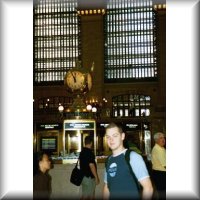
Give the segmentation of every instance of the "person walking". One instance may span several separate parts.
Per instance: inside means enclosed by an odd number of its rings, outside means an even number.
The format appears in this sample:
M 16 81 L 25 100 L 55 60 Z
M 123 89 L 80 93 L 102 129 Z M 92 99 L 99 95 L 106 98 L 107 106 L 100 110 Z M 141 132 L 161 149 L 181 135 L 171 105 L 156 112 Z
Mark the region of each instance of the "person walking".
M 93 142 L 93 138 L 90 136 L 86 136 L 84 141 L 85 145 L 83 148 L 83 150 L 81 151 L 79 159 L 80 159 L 80 167 L 83 172 L 84 176 L 81 184 L 82 188 L 82 194 L 81 199 L 83 200 L 87 199 L 88 200 L 94 199 L 95 195 L 95 188 L 100 182 L 99 177 L 97 171 L 97 167 L 95 159 L 95 156 L 92 150 Z
M 154 133 L 154 138 L 155 144 L 152 150 L 151 158 L 152 164 L 152 176 L 156 189 L 158 193 L 158 198 L 161 199 L 166 199 L 166 156 L 165 141 L 165 137 L 163 133 L 159 132 L 155 134 Z
M 104 177 L 103 198 L 104 200 L 109 199 L 140 199 L 142 196 L 142 199 L 151 199 L 153 193 L 153 189 L 149 174 L 142 156 L 135 152 L 131 150 L 130 157 L 130 164 L 133 171 L 136 177 L 142 188 L 141 194 L 137 187 L 137 183 L 136 182 L 131 174 L 129 167 L 125 158 L 125 152 L 128 150 L 124 148 L 123 142 L 125 138 L 125 134 L 122 129 L 121 125 L 114 123 L 110 123 L 105 129 L 105 135 L 107 143 L 109 147 L 112 151 L 112 155 L 108 158 L 105 171 Z

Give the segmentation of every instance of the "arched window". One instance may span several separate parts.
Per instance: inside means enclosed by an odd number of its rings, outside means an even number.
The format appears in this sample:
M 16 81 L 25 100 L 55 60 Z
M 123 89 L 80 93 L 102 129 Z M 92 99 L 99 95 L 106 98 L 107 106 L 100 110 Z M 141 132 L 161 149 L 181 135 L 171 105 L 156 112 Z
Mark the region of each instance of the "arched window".
M 151 100 L 150 96 L 138 94 L 125 94 L 121 95 L 115 96 L 112 98 L 112 116 L 115 117 L 137 117 L 146 116 L 150 116 L 150 107 L 151 103 L 150 100 Z

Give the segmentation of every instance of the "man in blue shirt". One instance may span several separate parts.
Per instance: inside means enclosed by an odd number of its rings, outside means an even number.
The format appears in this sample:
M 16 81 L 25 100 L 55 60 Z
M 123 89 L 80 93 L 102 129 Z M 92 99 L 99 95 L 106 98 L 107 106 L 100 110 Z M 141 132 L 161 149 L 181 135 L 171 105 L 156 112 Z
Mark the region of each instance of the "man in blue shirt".
M 139 191 L 137 187 L 137 184 L 131 175 L 130 170 L 127 163 L 125 159 L 125 153 L 127 149 L 123 146 L 123 142 L 125 137 L 125 134 L 120 126 L 114 123 L 110 123 L 106 128 L 106 132 L 105 135 L 107 143 L 109 147 L 112 151 L 112 155 L 108 159 L 104 176 L 103 200 L 104 199 L 139 199 L 140 197 Z M 143 159 L 141 155 L 140 155 L 135 152 L 131 152 L 130 157 L 130 164 L 135 175 L 138 181 L 142 187 L 142 199 L 152 199 L 153 189 L 152 184 L 150 179 L 149 174 Z

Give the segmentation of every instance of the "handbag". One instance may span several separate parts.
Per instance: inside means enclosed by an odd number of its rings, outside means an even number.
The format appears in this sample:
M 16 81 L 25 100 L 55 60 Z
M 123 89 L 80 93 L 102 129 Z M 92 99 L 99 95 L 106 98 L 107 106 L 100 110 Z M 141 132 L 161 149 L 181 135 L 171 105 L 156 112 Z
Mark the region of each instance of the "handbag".
M 73 170 L 72 171 L 70 178 L 70 182 L 75 185 L 78 186 L 80 186 L 83 179 L 84 175 L 81 169 L 80 168 L 79 164 L 78 166 L 79 162 L 79 158 Z

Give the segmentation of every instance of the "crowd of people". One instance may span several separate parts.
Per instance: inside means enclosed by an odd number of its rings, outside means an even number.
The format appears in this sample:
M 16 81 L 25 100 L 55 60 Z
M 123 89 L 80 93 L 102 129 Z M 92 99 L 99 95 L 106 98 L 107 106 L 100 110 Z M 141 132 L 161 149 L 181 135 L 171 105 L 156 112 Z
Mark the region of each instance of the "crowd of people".
M 105 163 L 104 177 L 99 177 L 97 168 L 97 164 L 95 160 L 95 156 L 92 150 L 93 148 L 93 143 L 94 139 L 90 136 L 86 136 L 84 140 L 84 147 L 83 147 L 79 157 L 80 163 L 80 167 L 84 175 L 81 185 L 82 192 L 80 199 L 83 200 L 90 200 L 95 199 L 95 187 L 99 184 L 101 179 L 104 183 L 102 194 L 102 200 L 127 199 L 166 199 L 166 158 L 165 139 L 165 135 L 159 132 L 154 135 L 155 144 L 152 150 L 152 157 L 151 161 L 152 165 L 151 169 L 147 168 L 146 164 L 141 154 L 133 150 L 131 151 L 124 146 L 125 134 L 120 124 L 110 123 L 105 129 L 105 136 L 107 144 L 112 153 L 107 159 Z M 47 173 L 51 168 L 51 161 L 48 153 L 42 152 L 34 154 L 33 192 L 33 199 L 50 199 L 51 193 L 51 176 Z

